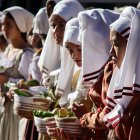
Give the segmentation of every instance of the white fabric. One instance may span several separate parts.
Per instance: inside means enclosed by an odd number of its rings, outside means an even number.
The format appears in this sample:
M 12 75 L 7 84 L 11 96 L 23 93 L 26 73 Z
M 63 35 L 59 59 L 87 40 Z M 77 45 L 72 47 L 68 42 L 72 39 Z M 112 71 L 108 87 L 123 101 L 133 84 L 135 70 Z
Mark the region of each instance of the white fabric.
M 76 17 L 79 12 L 84 10 L 84 9 L 80 3 L 76 0 L 61 0 L 59 3 L 58 2 L 54 8 L 52 15 L 58 14 L 56 15 L 58 15 L 64 19 L 66 20 L 64 21 L 67 21 L 74 17 Z
M 79 30 L 79 23 L 77 18 L 74 18 L 69 21 L 67 23 L 65 28 L 64 39 L 63 43 L 65 44 L 63 44 L 66 48 L 66 43 L 69 42 L 79 45 L 81 45 L 80 41 L 78 40 Z
M 67 49 L 66 47 L 66 43 L 70 42 L 76 44 L 76 45 L 80 45 L 80 43 L 81 42 L 77 41 L 79 32 L 79 23 L 77 18 L 72 18 L 74 19 L 69 20 L 66 25 L 65 30 L 63 43 L 64 45 L 62 54 L 61 69 L 58 81 L 58 87 L 57 87 L 58 89 L 57 94 L 63 95 L 62 96 L 59 102 L 60 105 L 67 104 L 67 98 L 69 93 L 71 89 L 71 83 L 74 72 L 74 71 L 77 71 L 77 67 L 70 55 L 70 53 Z M 75 70 L 74 69 L 75 66 Z M 78 69 L 79 71 L 79 68 Z
M 53 70 L 55 71 L 50 72 L 49 76 L 45 75 L 42 76 L 43 81 L 42 82 L 43 85 L 47 87 L 49 87 L 49 86 L 54 84 L 55 86 L 57 84 L 58 78 L 60 71 L 60 69 L 56 69 L 58 70 Z
M 32 60 L 32 61 L 29 67 L 29 74 L 31 74 L 33 80 L 34 79 L 38 81 L 41 81 L 42 73 L 41 73 L 39 68 L 38 65 L 37 66 L 40 56 L 35 56 Z
M 50 28 L 46 39 L 43 48 L 38 64 L 41 71 L 47 75 L 49 75 L 50 72 L 59 68 L 60 66 L 60 46 L 59 46 L 56 44 L 52 34 L 52 30 L 51 32 Z
M 2 66 L 6 69 L 12 67 L 13 65 L 13 61 L 10 60 L 2 54 L 1 58 L 0 59 L 0 66 Z
M 33 33 L 42 34 L 46 34 L 47 35 L 49 29 L 49 25 L 47 13 L 46 7 L 42 8 L 41 8 L 36 15 L 34 19 L 34 22 Z
M 125 15 L 123 12 L 121 15 L 119 19 L 110 25 L 110 27 L 114 28 L 117 32 L 119 32 L 124 38 L 125 36 L 130 34 L 131 19 L 131 18 L 134 14 L 134 12 L 131 8 L 130 10 L 132 10 L 128 13 L 131 15 L 126 15 L 126 12 Z M 126 38 L 128 38 L 127 36 Z
M 67 24 L 65 30 L 66 33 L 64 35 L 64 44 L 62 52 L 61 65 L 61 69 L 59 78 L 58 83 L 58 87 L 57 94 L 58 94 L 62 95 L 64 92 L 67 98 L 67 94 L 70 92 L 71 88 L 71 83 L 74 67 L 74 62 L 71 57 L 68 51 L 65 47 L 65 41 L 69 41 L 75 44 L 79 45 L 79 42 L 77 41 L 78 35 L 78 27 L 77 29 L 75 28 L 76 26 L 79 27 L 78 21 L 74 20 L 67 22 Z M 76 17 L 80 11 L 83 11 L 84 9 L 78 1 L 74 0 L 70 0 L 64 1 L 60 1 L 54 8 L 53 14 L 56 14 L 60 16 L 67 21 L 74 17 Z M 75 32 L 75 38 L 72 37 L 73 32 Z M 74 26 L 75 30 L 71 30 Z
M 116 20 L 119 16 L 119 14 L 112 12 L 114 11 L 103 9 L 92 9 L 94 10 L 90 10 L 84 11 L 79 13 L 78 17 L 81 30 L 80 31 L 80 35 L 79 39 L 81 39 L 82 45 L 82 67 L 83 79 L 86 84 L 93 84 L 96 80 L 97 79 L 100 72 L 105 64 L 109 58 L 109 53 L 111 45 L 109 38 L 109 32 L 110 34 L 109 25 Z
M 21 58 L 18 70 L 23 77 L 27 80 L 28 80 L 28 76 L 29 72 L 28 74 L 29 70 L 29 66 L 32 60 L 33 55 L 33 51 L 29 49 L 28 49 L 24 50 L 24 51 Z
M 49 1 L 54 1 L 56 4 L 60 1 L 62 0 L 51 0 Z
M 17 115 L 13 114 L 13 102 L 9 102 L 11 103 L 7 104 L 6 108 L 7 106 L 7 108 L 6 112 L 3 113 L 1 109 L 0 111 L 0 140 L 18 140 L 19 136 L 18 133 L 19 127 L 20 117 Z M 21 130 L 24 131 L 24 129 Z
M 16 6 L 12 6 L 14 7 L 11 7 L 5 10 L 4 12 L 6 12 L 6 11 L 10 13 L 14 19 L 20 31 L 24 33 L 27 32 L 29 32 L 32 28 L 33 18 L 34 18 L 33 14 L 32 14 L 28 11 L 23 8 Z
M 140 45 L 140 38 L 139 34 L 140 30 L 140 11 L 133 7 L 129 7 L 125 9 L 124 10 L 122 13 L 123 16 L 120 16 L 120 18 L 121 20 L 124 15 L 125 16 L 130 18 L 131 22 L 130 36 L 129 35 L 127 46 L 124 58 L 122 63 L 120 69 L 114 72 L 112 78 L 115 81 L 111 81 L 108 91 L 107 96 L 106 102 L 107 106 L 106 107 L 109 113 L 104 117 L 104 121 L 106 122 L 107 126 L 111 126 L 114 127 L 119 123 L 120 119 L 123 115 L 124 110 L 126 109 L 129 103 L 133 97 L 134 95 L 134 93 L 140 93 L 139 86 L 140 88 L 140 77 L 139 72 L 140 64 L 139 66 L 140 61 L 140 57 L 139 53 L 140 49 L 139 43 Z M 121 27 L 121 25 L 123 26 L 125 24 L 120 24 Z
M 55 41 L 53 37 L 52 32 L 50 29 L 46 39 L 40 59 L 38 64 L 41 70 L 42 71 L 48 75 L 51 71 L 58 69 L 60 65 L 59 66 L 60 62 L 60 46 L 56 45 Z M 52 16 L 54 13 L 61 16 L 63 18 L 67 21 L 65 17 L 67 17 L 67 19 L 69 19 L 73 17 L 76 17 L 81 10 L 83 10 L 83 8 L 78 1 L 72 0 L 65 0 L 58 2 L 58 4 L 56 4 L 54 12 L 53 11 Z M 66 62 L 67 56 L 65 59 L 66 63 L 67 61 Z M 59 14 L 62 13 L 61 12 L 66 14 Z M 67 59 L 71 60 L 70 58 Z M 73 9 L 70 8 L 75 8 Z M 63 52 L 65 52 L 64 50 Z M 50 60 L 51 58 L 51 62 Z
M 0 12 L 0 24 L 2 20 L 2 18 L 3 12 L 1 10 Z

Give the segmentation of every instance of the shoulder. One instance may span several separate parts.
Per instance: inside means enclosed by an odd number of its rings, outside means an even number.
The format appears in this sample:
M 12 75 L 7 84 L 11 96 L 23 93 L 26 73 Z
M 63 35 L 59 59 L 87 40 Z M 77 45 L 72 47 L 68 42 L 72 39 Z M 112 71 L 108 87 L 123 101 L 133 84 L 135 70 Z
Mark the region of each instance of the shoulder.
M 34 53 L 34 51 L 31 47 L 27 47 L 23 49 L 23 52 L 26 53 L 31 52 L 29 53 Z

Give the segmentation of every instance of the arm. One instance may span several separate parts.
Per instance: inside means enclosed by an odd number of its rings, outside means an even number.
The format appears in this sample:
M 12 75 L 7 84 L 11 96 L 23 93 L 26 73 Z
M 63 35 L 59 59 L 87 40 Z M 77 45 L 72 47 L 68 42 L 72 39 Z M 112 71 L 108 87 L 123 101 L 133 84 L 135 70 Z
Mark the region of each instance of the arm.
M 103 121 L 103 118 L 105 114 L 105 110 L 104 108 L 101 112 L 93 113 L 92 112 L 90 113 L 85 114 L 80 120 L 81 122 L 82 127 L 96 130 L 104 129 L 108 129 L 107 128 Z

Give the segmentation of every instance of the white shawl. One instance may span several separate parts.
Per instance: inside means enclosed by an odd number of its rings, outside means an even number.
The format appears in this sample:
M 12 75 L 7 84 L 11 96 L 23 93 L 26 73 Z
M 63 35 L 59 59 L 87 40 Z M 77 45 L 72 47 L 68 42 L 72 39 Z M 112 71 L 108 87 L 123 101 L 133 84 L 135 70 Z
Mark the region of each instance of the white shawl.
M 41 70 L 42 71 L 47 74 L 48 74 L 52 71 L 58 69 L 60 65 L 60 46 L 56 45 L 55 41 L 53 37 L 52 32 L 50 29 L 46 39 L 43 49 L 41 54 L 40 59 L 38 64 Z M 54 8 L 52 15 L 56 14 L 60 16 L 67 21 L 72 18 L 76 16 L 77 16 L 78 12 L 83 10 L 83 8 L 77 0 L 63 0 L 59 2 L 58 2 Z M 66 61 L 68 59 L 70 58 L 68 58 L 64 56 Z M 62 57 L 63 59 L 63 56 Z
M 61 95 L 65 92 L 69 93 L 71 89 L 71 83 L 74 67 L 74 63 L 68 51 L 65 47 L 65 42 L 62 44 L 64 44 L 61 57 L 61 69 L 59 78 L 58 83 L 57 91 L 56 93 Z M 62 1 L 58 3 L 54 9 L 54 10 L 53 14 L 57 14 L 62 17 L 67 21 L 77 16 L 79 12 L 84 10 L 84 9 L 81 5 L 77 0 L 66 0 L 68 1 L 63 0 Z M 78 35 L 78 31 L 77 33 L 79 27 L 76 27 L 79 25 L 77 21 L 74 20 L 74 23 L 73 21 L 67 24 L 66 27 L 66 32 L 64 36 L 64 41 L 69 41 L 75 44 L 80 43 L 77 40 Z M 72 36 L 73 32 L 76 32 L 75 36 Z M 72 28 L 74 28 L 73 29 L 69 29 Z M 75 30 L 72 30 L 74 29 L 75 27 Z
M 19 29 L 22 33 L 29 32 L 30 32 L 30 31 L 32 28 L 33 18 L 34 18 L 33 14 L 32 14 L 28 11 L 25 9 L 21 7 L 15 6 L 8 8 L 5 10 L 3 11 L 5 12 L 7 11 L 11 14 L 15 21 Z
M 120 69 L 116 68 L 115 72 L 113 74 L 111 82 L 108 90 L 106 102 L 106 109 L 107 113 L 104 118 L 104 121 L 108 127 L 110 126 L 114 127 L 119 123 L 121 118 L 123 115 L 124 111 L 127 107 L 133 97 L 135 93 L 140 93 L 140 76 L 139 72 L 140 68 L 140 53 L 139 55 L 140 47 L 140 35 L 139 37 L 140 29 L 140 11 L 133 7 L 128 7 L 126 8 L 125 8 L 121 15 L 119 19 L 110 26 L 112 27 L 121 34 L 123 30 L 123 32 L 127 32 L 127 34 L 130 33 L 128 40 L 127 46 L 124 58 L 122 63 Z M 131 28 L 129 32 L 126 30 L 129 26 Z
M 34 19 L 33 32 L 34 33 L 40 34 L 44 34 L 47 35 L 49 29 L 49 25 L 47 13 L 46 7 L 42 8 L 41 8 L 36 15 Z
M 67 103 L 67 99 L 68 95 L 70 92 L 71 88 L 71 84 L 74 72 L 75 71 L 80 68 L 76 68 L 76 65 L 72 59 L 70 55 L 70 52 L 66 49 L 68 48 L 64 48 L 66 47 L 66 43 L 69 42 L 73 43 L 77 45 L 80 45 L 80 42 L 78 41 L 79 29 L 79 23 L 77 18 L 72 18 L 74 19 L 69 20 L 66 25 L 65 30 L 64 38 L 63 45 L 64 43 L 63 51 L 61 67 L 61 69 L 58 81 L 58 89 L 57 93 L 61 94 L 62 96 L 59 103 L 61 106 L 66 104 Z M 65 59 L 68 58 L 70 59 Z
M 109 25 L 116 20 L 119 16 L 119 14 L 112 12 L 114 11 L 103 9 L 92 9 L 94 10 L 89 10 L 82 12 L 78 15 L 80 27 L 81 28 L 80 32 L 80 36 L 79 39 L 81 40 L 82 44 L 82 70 L 84 83 L 90 86 L 91 84 L 95 84 L 94 83 L 98 77 L 99 74 L 105 64 L 109 58 L 110 57 L 109 53 L 110 47 L 111 49 L 111 44 L 109 38 L 110 29 L 109 31 Z

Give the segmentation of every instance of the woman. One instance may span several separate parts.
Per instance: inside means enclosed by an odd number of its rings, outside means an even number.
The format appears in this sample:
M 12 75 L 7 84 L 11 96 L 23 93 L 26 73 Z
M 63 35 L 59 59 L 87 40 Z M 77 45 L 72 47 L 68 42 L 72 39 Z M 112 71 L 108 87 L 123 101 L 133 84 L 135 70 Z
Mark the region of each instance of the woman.
M 94 132 L 94 130 L 90 125 L 93 121 L 89 122 L 88 119 L 92 114 L 91 112 L 93 111 L 93 115 L 97 113 L 99 109 L 98 108 L 102 109 L 103 105 L 104 107 L 104 103 L 101 96 L 102 92 L 102 88 L 103 90 L 104 86 L 102 86 L 103 77 L 105 79 L 104 73 L 103 71 L 105 68 L 105 66 L 109 60 L 109 50 L 111 46 L 109 39 L 109 25 L 117 19 L 119 15 L 113 12 L 114 11 L 99 9 L 93 9 L 95 10 L 90 10 L 83 12 L 81 12 L 78 16 L 81 27 L 81 34 L 80 38 L 82 41 L 82 59 L 83 63 L 82 67 L 83 73 L 84 82 L 90 85 L 92 84 L 92 86 L 89 91 L 87 95 L 86 103 L 79 104 L 74 102 L 73 106 L 73 110 L 78 118 L 81 118 L 81 122 L 83 127 L 87 128 L 88 135 L 86 135 L 87 139 L 106 139 L 106 131 L 103 127 L 103 130 Z M 107 78 L 107 86 L 109 83 L 110 79 L 110 75 L 109 75 L 105 78 Z M 111 71 L 106 68 L 106 73 L 110 72 L 111 74 Z M 96 64 L 95 60 L 99 60 Z
M 29 12 L 21 7 L 15 7 L 17 6 L 6 9 L 2 18 L 2 30 L 4 34 L 5 38 L 10 40 L 10 43 L 6 49 L 4 55 L 9 61 L 9 67 L 7 68 L 5 73 L 1 74 L 0 75 L 0 82 L 1 86 L 8 81 L 16 83 L 19 79 L 23 79 L 27 80 L 28 78 L 28 69 L 33 55 L 33 51 L 32 50 L 29 46 L 26 39 L 26 33 L 30 31 L 32 26 L 33 19 L 33 15 Z M 13 113 L 13 102 L 10 101 L 2 89 L 2 99 L 5 99 L 4 105 L 4 110 L 1 110 L 1 114 L 0 133 L 0 139 L 5 140 L 17 140 L 19 139 L 18 134 L 20 117 L 19 117 Z M 24 127 L 23 125 L 20 131 L 24 131 Z M 2 103 L 1 106 L 2 108 Z
M 73 77 L 71 83 L 71 91 L 75 92 L 76 88 L 80 73 L 80 66 L 81 68 L 82 63 L 81 48 L 79 40 L 78 42 L 79 27 L 79 23 L 77 18 L 72 18 L 74 19 L 69 20 L 66 25 L 65 29 L 64 38 L 63 44 L 65 51 L 68 51 L 67 55 L 71 55 L 70 56 L 75 63 L 75 66 L 78 66 L 79 68 L 76 68 L 74 73 L 74 71 L 73 70 L 71 74 L 70 75 L 68 70 L 67 73 L 68 75 Z M 65 139 L 67 138 L 63 137 L 61 137 L 65 134 L 61 134 L 59 131 L 58 134 L 54 135 L 53 129 L 48 129 L 48 132 L 49 134 L 57 139 L 61 139 L 60 138 L 64 140 Z M 65 102 L 66 102 L 68 106 L 71 101 L 72 103 L 72 98 L 70 101 L 70 97 L 68 101 L 68 97 L 70 93 L 67 94 L 61 96 L 63 97 L 60 98 L 66 99 Z M 72 95 L 73 101 L 76 97 L 75 96 L 76 93 L 73 93 Z M 67 70 L 71 69 L 71 65 L 67 65 Z M 67 82 L 67 79 L 65 79 L 65 80 L 59 77 L 60 79 L 58 80 L 62 80 L 66 82 Z M 71 138 L 73 137 L 68 137 Z M 63 60 L 62 61 L 63 63 Z
M 109 88 L 107 95 L 106 102 L 106 114 L 103 118 L 103 120 L 107 127 L 110 127 L 114 129 L 114 134 L 116 139 L 123 140 L 121 139 L 128 140 L 138 140 L 140 136 L 139 131 L 140 124 L 138 119 L 140 115 L 139 108 L 140 104 L 139 103 L 139 81 L 139 72 L 140 64 L 139 66 L 140 57 L 138 51 L 139 53 L 140 47 L 139 49 L 140 40 L 138 35 L 140 31 L 139 29 L 140 23 L 140 11 L 133 7 L 129 7 L 125 8 L 120 17 L 117 21 L 110 25 L 111 27 L 110 38 L 112 45 L 111 53 L 114 61 L 115 61 L 117 67 L 115 68 Z
M 33 56 L 33 58 L 31 63 L 29 67 L 29 80 L 34 79 L 40 82 L 42 77 L 42 74 L 38 66 L 38 62 L 41 54 L 44 41 L 45 38 L 43 38 L 47 35 L 48 31 L 48 25 L 49 27 L 47 12 L 46 13 L 46 8 L 41 8 L 34 18 L 34 22 L 32 32 L 31 31 L 28 37 L 30 45 L 31 45 L 35 52 Z M 38 133 L 34 124 L 33 120 L 31 119 L 27 121 L 26 130 L 24 137 L 25 140 L 38 140 Z M 42 137 L 40 133 L 39 135 L 39 139 L 41 140 L 40 136 L 41 137 L 45 139 L 43 135 Z M 47 140 L 47 137 L 46 138 Z
M 83 8 L 78 1 L 70 0 L 66 1 L 62 1 L 58 3 L 54 9 L 52 16 L 50 18 L 50 24 L 53 30 L 53 35 L 56 42 L 56 44 L 63 46 L 63 41 L 64 33 L 66 22 L 72 18 L 77 16 L 78 12 L 82 11 L 83 9 Z M 62 50 L 61 61 L 62 59 L 61 66 L 60 76 L 61 78 L 61 74 L 63 75 L 62 77 L 65 77 L 67 79 L 72 78 L 69 75 L 69 74 L 66 74 L 67 72 L 71 73 L 71 72 L 73 68 L 72 66 L 70 69 L 67 69 L 67 66 L 64 65 L 69 65 L 73 66 L 74 65 L 71 58 L 67 53 L 68 53 L 65 49 L 61 48 Z M 62 80 L 60 79 L 60 83 L 58 82 L 57 96 L 58 95 L 62 95 L 62 94 L 67 87 L 67 91 L 65 92 L 69 92 L 70 90 L 70 84 L 66 82 L 62 83 L 63 79 Z M 72 10 L 72 7 L 75 7 L 74 10 Z M 68 82 L 71 82 L 71 80 L 68 80 Z M 64 75 L 64 71 L 65 72 L 66 75 Z
M 31 45 L 35 51 L 34 58 L 33 58 L 31 66 L 33 68 L 30 68 L 30 78 L 35 79 L 39 81 L 41 80 L 42 75 L 37 64 L 38 64 L 38 63 L 42 50 L 41 48 L 43 47 L 45 38 L 46 38 L 48 32 L 49 26 L 47 12 L 46 8 L 41 8 L 36 15 L 34 19 L 33 29 L 29 37 L 29 41 Z
M 69 105 L 68 100 L 68 95 L 73 92 L 75 92 L 77 83 L 79 78 L 78 79 L 80 72 L 80 68 L 82 64 L 81 51 L 80 42 L 76 39 L 78 39 L 79 29 L 78 30 L 79 25 L 78 20 L 75 18 L 71 19 L 73 20 L 68 21 L 68 24 L 67 22 L 64 35 L 63 48 L 63 55 L 61 65 L 61 69 L 58 81 L 58 86 L 57 84 L 59 94 L 61 94 L 62 95 L 60 99 L 59 104 L 62 106 L 67 106 Z M 76 75 L 78 77 L 75 79 Z M 69 59 L 66 59 L 67 58 Z
M 37 34 L 35 33 L 31 35 L 29 36 L 31 36 L 30 39 L 30 44 L 33 48 L 35 52 L 33 57 L 32 62 L 29 67 L 29 78 L 30 80 L 32 79 L 36 79 L 34 80 L 40 81 L 42 76 L 42 73 L 41 73 L 39 68 L 38 65 L 37 66 L 39 60 L 43 45 L 42 47 L 41 37 Z
M 33 29 L 33 33 L 36 34 L 40 35 L 43 46 L 49 29 L 49 23 L 47 13 L 46 7 L 43 8 L 41 8 L 36 15 L 34 19 Z
M 79 12 L 83 10 L 83 8 L 79 2 L 74 0 L 69 0 L 67 1 L 63 0 L 58 3 L 57 4 L 54 8 L 54 10 L 50 18 L 49 17 L 50 27 L 49 34 L 47 37 L 46 42 L 43 49 L 40 60 L 39 61 L 39 66 L 41 70 L 45 74 L 47 78 L 44 78 L 47 79 L 49 77 L 49 73 L 52 71 L 57 69 L 60 68 L 60 59 L 61 61 L 60 54 L 60 50 L 62 50 L 63 49 L 59 47 L 62 46 L 64 31 L 66 22 L 73 17 L 76 17 L 78 13 Z M 44 84 L 46 85 L 48 84 L 47 80 L 45 80 L 44 80 Z M 72 8 L 72 7 L 75 7 L 73 11 Z M 48 60 L 51 58 L 51 61 Z

